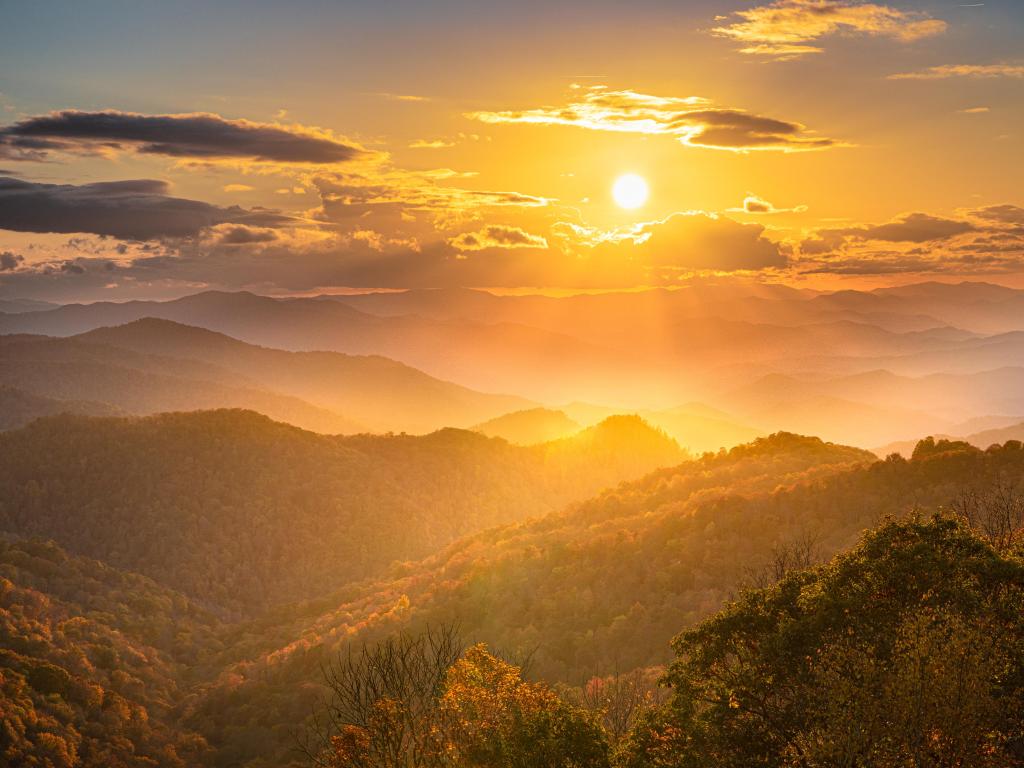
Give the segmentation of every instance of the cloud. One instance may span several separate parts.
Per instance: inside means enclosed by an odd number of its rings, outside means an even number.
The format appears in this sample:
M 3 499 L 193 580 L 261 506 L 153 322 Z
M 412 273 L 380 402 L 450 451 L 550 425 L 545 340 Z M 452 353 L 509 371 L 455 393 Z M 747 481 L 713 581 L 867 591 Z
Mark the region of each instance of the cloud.
M 413 141 L 408 144 L 408 148 L 419 149 L 432 149 L 449 148 L 455 146 L 454 142 L 447 141 L 439 139 L 437 140 L 427 140 L 422 139 Z
M 976 79 L 1011 78 L 1024 78 L 1024 65 L 1002 64 L 975 65 L 962 64 L 954 65 L 938 65 L 919 71 L 890 74 L 887 79 L 896 80 L 936 80 L 956 78 L 960 77 Z
M 238 245 L 249 245 L 273 242 L 280 238 L 273 229 L 248 227 L 243 225 L 221 225 L 212 229 L 212 233 L 217 244 L 233 246 Z
M 418 95 L 383 92 L 377 93 L 377 95 L 388 100 L 394 101 L 411 102 L 427 102 L 431 100 L 429 97 Z
M 9 251 L 0 252 L 0 271 L 8 271 L 16 269 L 20 263 L 24 261 L 24 257 Z
M 282 226 L 291 219 L 276 212 L 260 209 L 247 210 L 236 206 L 224 208 L 204 202 L 168 196 L 167 182 L 148 179 L 95 183 L 76 186 L 39 183 L 0 176 L 0 229 L 41 233 L 90 233 L 132 240 L 145 240 L 194 236 L 207 227 L 229 222 L 266 226 Z
M 67 110 L 45 115 L 30 117 L 0 129 L 0 157 L 27 160 L 45 160 L 52 151 L 75 152 L 102 152 L 129 148 L 141 153 L 193 159 L 236 159 L 283 163 L 332 164 L 355 159 L 365 151 L 355 145 L 337 140 L 328 133 L 300 126 L 286 126 L 241 120 L 230 120 L 211 113 L 152 115 L 115 111 L 90 112 Z
M 1024 208 L 1010 204 L 989 206 L 967 211 L 964 219 L 954 219 L 923 213 L 905 215 L 885 224 L 820 230 L 799 244 L 800 259 L 795 263 L 796 270 L 802 272 L 849 274 L 935 273 L 948 274 L 990 274 L 1018 272 L 1024 267 Z
M 588 87 L 572 86 L 580 94 L 565 106 L 520 110 L 470 112 L 468 118 L 491 124 L 520 124 L 573 126 L 593 130 L 675 136 L 683 145 L 737 151 L 756 150 L 799 151 L 823 149 L 839 145 L 835 140 L 813 135 L 800 123 L 755 115 L 742 110 L 713 107 L 708 100 L 700 97 L 661 97 L 628 90 L 610 91 L 603 85 Z
M 970 214 L 975 217 L 984 221 L 1007 225 L 1011 225 L 1024 226 L 1024 208 L 1016 205 L 1008 204 L 1003 204 L 999 205 L 994 205 L 972 210 Z
M 744 224 L 724 216 L 701 212 L 674 213 L 663 220 L 643 223 L 622 231 L 604 232 L 564 223 L 555 231 L 584 244 L 579 254 L 586 259 L 588 249 L 596 260 L 633 264 L 642 268 L 649 283 L 672 282 L 673 276 L 696 271 L 733 272 L 784 268 L 788 260 L 778 245 L 764 237 L 765 227 L 758 224 Z
M 944 218 L 923 213 L 911 213 L 886 224 L 864 228 L 852 231 L 854 235 L 863 239 L 884 241 L 921 243 L 945 239 L 976 230 L 976 226 L 967 221 Z
M 228 192 L 246 192 L 253 191 L 253 187 L 249 185 L 236 183 L 232 183 L 223 186 L 223 191 Z
M 741 207 L 729 209 L 730 212 L 739 212 L 751 214 L 801 213 L 807 210 L 807 205 L 799 205 L 789 208 L 778 208 L 770 202 L 756 195 L 749 194 L 745 197 Z
M 946 23 L 919 12 L 903 11 L 884 4 L 861 3 L 850 0 L 778 0 L 731 14 L 732 22 L 711 30 L 714 35 L 734 40 L 744 45 L 741 53 L 771 57 L 777 60 L 790 60 L 823 51 L 819 42 L 822 38 L 838 35 L 862 35 L 891 38 L 903 42 L 909 42 L 941 34 L 946 30 Z
M 544 237 L 533 235 L 518 227 L 499 225 L 489 225 L 477 231 L 462 233 L 448 240 L 449 244 L 461 251 L 475 251 L 493 248 L 548 248 L 548 242 Z

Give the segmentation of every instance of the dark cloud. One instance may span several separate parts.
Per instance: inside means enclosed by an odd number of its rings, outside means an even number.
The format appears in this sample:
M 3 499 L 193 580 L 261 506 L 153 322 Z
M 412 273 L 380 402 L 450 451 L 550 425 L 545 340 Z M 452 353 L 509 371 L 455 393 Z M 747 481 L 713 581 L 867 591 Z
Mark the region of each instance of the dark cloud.
M 353 159 L 364 150 L 306 129 L 227 119 L 215 114 L 149 115 L 116 111 L 90 112 L 67 110 L 46 115 L 30 117 L 0 129 L 0 157 L 27 160 L 43 160 L 50 151 L 89 151 L 99 148 L 130 148 L 142 153 L 201 159 L 234 158 L 271 162 L 329 164 Z
M 224 208 L 200 201 L 171 197 L 166 182 L 149 179 L 95 183 L 76 186 L 39 183 L 0 176 L 0 229 L 44 233 L 90 233 L 132 240 L 191 237 L 208 227 L 224 223 L 248 224 L 252 226 L 281 226 L 290 219 L 275 212 L 261 209 L 248 210 L 235 206 Z
M 866 239 L 894 242 L 909 242 L 920 243 L 944 239 L 977 230 L 975 226 L 967 221 L 942 218 L 923 213 L 913 213 L 889 223 L 860 230 L 858 235 Z
M 806 149 L 832 147 L 836 141 L 826 138 L 815 138 L 802 135 L 806 129 L 801 124 L 749 114 L 738 110 L 701 110 L 689 112 L 679 118 L 679 126 L 685 130 L 687 126 L 696 127 L 688 133 L 685 142 L 691 145 L 730 149 L 757 148 L 797 147 Z
M 24 260 L 23 256 L 15 254 L 10 251 L 0 252 L 0 271 L 9 271 L 17 268 L 20 263 Z
M 460 234 L 449 240 L 450 244 L 460 250 L 472 251 L 493 248 L 547 248 L 548 244 L 545 238 L 532 234 L 518 227 L 503 225 L 488 225 L 477 231 Z
M 848 274 L 938 273 L 949 274 L 993 274 L 1019 272 L 1024 264 L 1024 209 L 1007 203 L 968 211 L 968 219 L 953 219 L 922 213 L 905 215 L 887 224 L 818 231 L 800 244 L 801 261 L 796 265 L 801 272 Z M 890 244 L 884 249 L 878 248 L 881 243 Z
M 246 245 L 272 242 L 278 239 L 277 233 L 272 230 L 264 229 L 256 229 L 240 225 L 232 225 L 224 228 L 217 238 L 218 243 L 224 245 Z
M 1024 225 L 1024 208 L 1010 204 L 1003 204 L 984 207 L 971 211 L 971 215 L 977 218 L 990 222 L 1007 225 Z

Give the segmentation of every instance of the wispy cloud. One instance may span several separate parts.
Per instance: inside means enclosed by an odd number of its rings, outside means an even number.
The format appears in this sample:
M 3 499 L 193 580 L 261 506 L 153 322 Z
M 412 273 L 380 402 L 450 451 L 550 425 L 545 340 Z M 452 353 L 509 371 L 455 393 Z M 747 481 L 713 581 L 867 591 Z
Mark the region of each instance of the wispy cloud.
M 454 142 L 444 140 L 440 139 L 432 140 L 419 139 L 409 143 L 408 147 L 414 149 L 434 149 L 449 148 L 455 146 Z
M 769 150 L 790 152 L 825 149 L 839 144 L 833 139 L 816 136 L 799 123 L 756 115 L 742 110 L 716 107 L 707 99 L 700 97 L 663 97 L 626 90 L 612 91 L 601 85 L 588 87 L 573 85 L 575 98 L 563 106 L 549 106 L 526 110 L 484 111 L 467 113 L 468 118 L 491 124 L 524 124 L 578 127 L 593 130 L 675 136 L 683 145 L 735 151 Z
M 820 41 L 824 38 L 841 34 L 884 37 L 907 42 L 942 34 L 947 28 L 946 22 L 919 12 L 903 11 L 884 4 L 854 2 L 850 0 L 778 0 L 770 3 L 739 11 L 718 20 L 731 22 L 711 29 L 713 34 L 744 44 L 741 53 L 771 57 L 778 60 L 788 60 L 823 51 Z
M 0 128 L 0 157 L 25 160 L 43 160 L 53 152 L 107 152 L 130 149 L 140 153 L 190 159 L 212 160 L 221 158 L 276 163 L 332 164 L 352 160 L 366 152 L 352 143 L 337 139 L 328 132 L 302 126 L 290 126 L 229 119 L 210 113 L 151 115 L 117 111 L 90 112 L 66 110 L 28 118 Z
M 887 77 L 892 80 L 939 80 L 963 77 L 976 79 L 1011 78 L 1024 78 L 1024 65 L 1001 63 L 980 65 L 972 64 L 939 65 L 915 72 L 895 73 Z
M 385 99 L 393 101 L 412 102 L 427 102 L 431 100 L 429 97 L 418 95 L 383 92 L 376 94 Z

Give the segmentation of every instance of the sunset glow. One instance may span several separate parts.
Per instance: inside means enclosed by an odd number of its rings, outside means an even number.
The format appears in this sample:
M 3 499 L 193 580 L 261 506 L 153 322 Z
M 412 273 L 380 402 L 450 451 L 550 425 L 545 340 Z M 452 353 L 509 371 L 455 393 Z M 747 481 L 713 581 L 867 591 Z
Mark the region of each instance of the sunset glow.
M 0 768 L 759 768 L 1024 767 L 1024 0 L 0 0 Z

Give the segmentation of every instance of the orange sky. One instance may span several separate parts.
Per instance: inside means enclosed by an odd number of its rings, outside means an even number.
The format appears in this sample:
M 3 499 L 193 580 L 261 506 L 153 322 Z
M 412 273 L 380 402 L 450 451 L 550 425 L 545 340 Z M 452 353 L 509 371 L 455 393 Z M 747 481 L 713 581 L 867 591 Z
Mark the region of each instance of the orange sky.
M 1019 3 L 871 3 L 843 0 L 543 5 L 453 2 L 424 4 L 299 3 L 287 12 L 271 3 L 136 7 L 110 1 L 85 10 L 42 2 L 10 12 L 0 45 L 0 295 L 68 300 L 181 294 L 205 286 L 281 293 L 461 285 L 509 290 L 617 289 L 678 284 L 706 272 L 819 287 L 970 278 L 1021 285 L 1024 219 L 1020 186 L 1024 116 L 1024 11 Z M 639 173 L 651 188 L 647 204 L 631 211 L 615 206 L 610 186 L 622 173 Z

